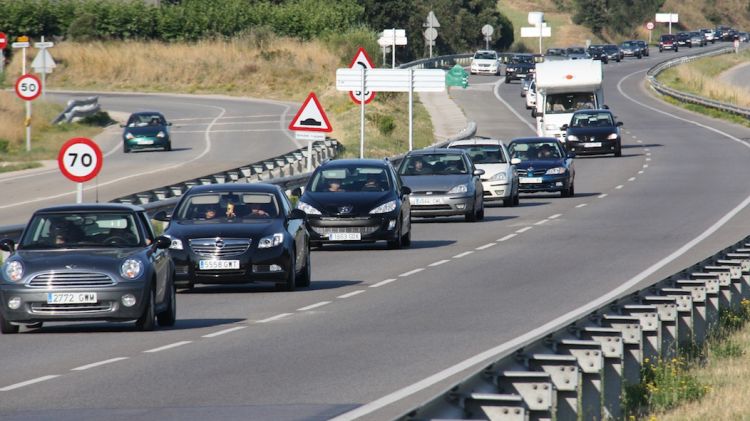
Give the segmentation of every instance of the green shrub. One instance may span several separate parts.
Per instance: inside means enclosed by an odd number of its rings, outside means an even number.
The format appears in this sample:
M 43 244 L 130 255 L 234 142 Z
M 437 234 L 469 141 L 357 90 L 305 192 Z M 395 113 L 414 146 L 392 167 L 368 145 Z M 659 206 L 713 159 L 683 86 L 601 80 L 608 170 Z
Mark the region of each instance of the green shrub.
M 0 153 L 2 153 L 4 154 L 9 152 L 10 142 L 9 140 L 0 138 Z
M 379 132 L 385 136 L 389 136 L 393 132 L 396 127 L 396 125 L 393 117 L 389 115 L 384 115 L 377 121 L 377 125 Z

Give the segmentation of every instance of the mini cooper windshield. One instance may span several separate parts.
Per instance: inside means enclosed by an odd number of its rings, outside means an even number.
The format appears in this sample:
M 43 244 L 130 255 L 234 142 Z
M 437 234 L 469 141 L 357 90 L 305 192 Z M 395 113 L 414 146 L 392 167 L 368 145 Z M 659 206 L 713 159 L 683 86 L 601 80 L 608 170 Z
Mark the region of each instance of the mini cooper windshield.
M 20 244 L 20 248 L 25 249 L 103 247 L 135 247 L 145 244 L 131 213 L 104 212 L 87 212 L 85 213 L 65 213 L 37 214 L 30 222 Z

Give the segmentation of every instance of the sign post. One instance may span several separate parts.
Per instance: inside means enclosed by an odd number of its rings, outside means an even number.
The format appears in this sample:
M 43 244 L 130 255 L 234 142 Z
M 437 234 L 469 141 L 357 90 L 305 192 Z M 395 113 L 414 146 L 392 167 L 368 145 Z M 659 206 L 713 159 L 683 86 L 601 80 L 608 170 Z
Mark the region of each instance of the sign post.
M 406 34 L 404 29 L 397 29 L 387 29 L 382 32 L 378 42 L 382 46 L 387 45 L 391 46 L 392 50 L 392 68 L 395 68 L 395 47 L 398 45 L 402 46 L 407 44 L 407 39 Z
M 481 32 L 483 36 L 484 34 L 485 45 L 485 49 L 488 50 L 489 48 L 489 42 L 491 41 L 491 37 L 494 32 L 494 28 L 491 25 L 487 24 L 482 27 Z
M 649 39 L 648 44 L 650 45 L 652 41 L 652 31 L 654 28 L 654 23 L 652 22 L 647 22 L 646 24 L 646 28 L 649 32 Z
M 314 92 L 311 92 L 295 116 L 289 124 L 288 129 L 295 132 L 295 140 L 308 140 L 307 172 L 312 171 L 312 146 L 314 141 L 325 141 L 325 133 L 332 132 L 332 127 L 323 108 L 317 98 Z M 364 106 L 364 100 L 360 103 Z
M 425 39 L 429 47 L 429 58 L 432 58 L 433 53 L 432 48 L 435 44 L 435 40 L 438 34 L 435 28 L 439 28 L 440 25 L 433 11 L 429 11 L 426 21 L 423 25 L 423 27 L 427 28 L 424 33 Z
M 56 67 L 56 64 L 47 49 L 54 46 L 53 42 L 44 42 L 44 36 L 41 37 L 41 42 L 34 43 L 34 47 L 39 49 L 39 52 L 32 62 L 31 66 L 36 73 L 42 73 L 42 98 L 45 99 L 46 93 L 46 74 L 52 72 L 52 69 Z
M 4 73 L 4 65 L 5 59 L 4 54 L 4 50 L 7 46 L 7 36 L 4 32 L 0 32 L 0 73 Z
M 103 156 L 101 150 L 93 140 L 86 138 L 72 138 L 65 143 L 60 149 L 57 160 L 59 168 L 64 176 L 74 182 L 78 183 L 77 188 L 76 203 L 82 203 L 83 199 L 83 183 L 96 177 L 99 173 L 103 164 Z
M 26 150 L 28 153 L 31 149 L 31 101 L 39 97 L 42 90 L 40 81 L 36 76 L 29 74 L 25 74 L 17 79 L 15 86 L 15 92 L 19 98 L 26 101 L 26 117 L 24 122 L 26 129 Z
M 655 21 L 661 23 L 669 23 L 669 34 L 673 33 L 672 32 L 672 23 L 679 23 L 678 13 L 655 13 Z

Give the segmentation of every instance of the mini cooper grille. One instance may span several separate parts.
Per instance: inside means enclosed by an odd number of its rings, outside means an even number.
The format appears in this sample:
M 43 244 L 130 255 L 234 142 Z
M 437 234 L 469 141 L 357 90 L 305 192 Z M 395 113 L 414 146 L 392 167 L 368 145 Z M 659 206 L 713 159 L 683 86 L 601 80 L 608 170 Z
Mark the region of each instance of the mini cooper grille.
M 67 288 L 90 287 L 111 286 L 116 284 L 116 281 L 106 274 L 93 272 L 74 272 L 50 272 L 37 275 L 28 282 L 27 286 L 31 288 Z
M 313 230 L 320 235 L 328 235 L 332 233 L 359 233 L 364 235 L 374 233 L 380 226 L 361 226 L 339 227 L 318 227 L 312 226 Z
M 210 238 L 212 239 L 194 239 L 190 240 L 190 246 L 192 251 L 196 254 L 203 257 L 226 257 L 240 255 L 246 252 L 249 248 L 252 240 L 248 239 Z
M 99 313 L 112 312 L 114 308 L 114 302 L 99 302 L 101 303 L 87 304 L 58 304 L 36 303 L 31 304 L 30 312 L 34 314 L 46 314 L 50 315 L 61 314 L 80 314 Z

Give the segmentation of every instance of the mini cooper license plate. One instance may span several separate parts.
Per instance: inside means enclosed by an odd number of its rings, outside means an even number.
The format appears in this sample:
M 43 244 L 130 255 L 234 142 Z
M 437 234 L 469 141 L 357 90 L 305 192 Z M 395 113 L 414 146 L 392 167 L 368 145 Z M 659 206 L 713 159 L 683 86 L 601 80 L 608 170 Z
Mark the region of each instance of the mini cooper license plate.
M 356 241 L 361 240 L 361 233 L 332 233 L 330 234 L 329 235 L 329 240 L 336 241 Z
M 225 270 L 238 269 L 240 268 L 240 264 L 239 260 L 199 260 L 199 270 Z
M 524 184 L 541 184 L 544 180 L 540 177 L 520 177 L 519 179 L 519 183 Z
M 72 292 L 68 293 L 47 293 L 47 304 L 74 304 L 97 303 L 97 294 L 92 292 Z

